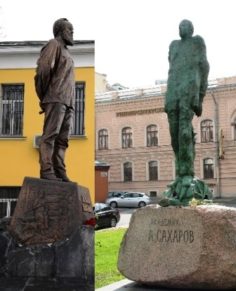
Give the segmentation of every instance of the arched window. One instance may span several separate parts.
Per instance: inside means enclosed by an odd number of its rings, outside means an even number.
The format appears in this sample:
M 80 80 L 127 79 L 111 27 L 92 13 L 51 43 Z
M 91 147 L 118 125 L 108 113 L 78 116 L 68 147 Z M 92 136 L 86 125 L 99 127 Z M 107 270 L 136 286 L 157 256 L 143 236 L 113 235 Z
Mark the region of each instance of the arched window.
M 102 129 L 98 131 L 98 148 L 99 150 L 108 149 L 108 131 L 106 129 Z
M 203 120 L 201 123 L 201 142 L 205 143 L 209 142 L 213 142 L 213 121 L 211 120 Z
M 158 140 L 157 133 L 158 135 L 157 126 L 155 125 L 151 125 L 147 126 L 146 132 L 147 140 L 147 147 L 156 146 L 158 145 Z
M 233 139 L 236 140 L 236 117 L 235 117 L 233 122 L 231 123 L 233 127 Z
M 123 172 L 124 178 L 124 182 L 132 181 L 132 163 L 130 162 L 125 162 L 123 165 Z
M 213 159 L 211 158 L 207 158 L 203 160 L 203 173 L 204 179 L 209 179 L 214 178 L 214 166 Z
M 132 146 L 132 131 L 131 127 L 126 127 L 122 129 L 122 148 L 131 148 Z
M 150 181 L 154 181 L 158 180 L 158 165 L 157 161 L 151 161 L 148 163 L 149 179 Z

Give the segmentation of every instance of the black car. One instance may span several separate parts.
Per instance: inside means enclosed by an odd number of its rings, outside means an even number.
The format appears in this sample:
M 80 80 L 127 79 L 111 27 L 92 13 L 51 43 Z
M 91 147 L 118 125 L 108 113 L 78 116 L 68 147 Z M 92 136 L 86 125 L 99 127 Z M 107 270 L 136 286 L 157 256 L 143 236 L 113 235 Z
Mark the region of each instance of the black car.
M 118 209 L 115 209 L 103 203 L 96 203 L 94 207 L 94 212 L 96 220 L 96 224 L 95 229 L 106 227 L 115 227 L 118 222 L 119 222 L 120 218 L 120 213 Z

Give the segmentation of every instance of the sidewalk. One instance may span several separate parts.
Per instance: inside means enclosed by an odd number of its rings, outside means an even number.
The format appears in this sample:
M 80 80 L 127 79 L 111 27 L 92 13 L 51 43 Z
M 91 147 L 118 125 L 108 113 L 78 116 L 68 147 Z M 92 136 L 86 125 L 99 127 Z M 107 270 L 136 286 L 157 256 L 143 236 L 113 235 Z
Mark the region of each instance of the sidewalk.
M 215 198 L 213 199 L 213 203 L 214 203 L 227 206 L 231 206 L 235 207 L 236 205 L 236 197 L 229 197 L 225 198 Z
M 199 291 L 199 288 L 198 290 L 194 289 L 182 289 L 168 288 L 153 286 L 147 286 L 139 285 L 136 283 L 130 280 L 126 279 L 119 281 L 110 285 L 97 289 L 94 290 L 99 291 L 146 291 L 150 290 L 154 291 L 179 291 L 183 290 L 190 291 Z M 209 289 L 201 289 L 201 291 L 209 291 Z M 223 291 L 227 291 L 225 290 L 220 290 Z
M 168 289 L 160 287 L 161 288 L 155 287 L 150 287 L 139 285 L 131 280 L 125 279 L 123 280 L 122 280 L 112 284 L 106 286 L 95 290 L 98 291 L 146 291 L 150 290 L 161 291 L 168 291 Z M 175 291 L 175 289 L 171 289 L 171 291 Z

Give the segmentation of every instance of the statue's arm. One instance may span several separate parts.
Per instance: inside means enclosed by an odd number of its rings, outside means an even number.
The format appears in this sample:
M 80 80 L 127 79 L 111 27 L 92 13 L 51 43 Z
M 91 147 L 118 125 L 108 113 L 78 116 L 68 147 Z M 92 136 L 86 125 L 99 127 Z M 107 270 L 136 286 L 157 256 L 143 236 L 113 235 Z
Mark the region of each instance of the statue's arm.
M 58 60 L 59 51 L 59 47 L 58 42 L 54 39 L 53 39 L 48 42 L 46 46 L 44 46 L 42 50 L 39 58 L 37 64 L 35 80 L 35 85 L 37 94 L 41 102 L 42 101 L 48 89 L 49 83 L 50 85 L 51 78 L 56 68 Z
M 200 89 L 200 102 L 202 102 L 204 97 L 205 96 L 208 85 L 208 76 L 210 67 L 207 59 L 206 50 L 206 46 L 204 40 L 199 36 L 197 36 L 199 44 L 200 61 L 199 64 L 201 78 Z
M 164 110 L 167 114 L 168 110 L 169 112 L 170 102 L 167 101 L 169 94 L 170 87 L 172 86 L 171 83 L 170 78 L 171 80 L 171 75 L 173 75 L 173 73 L 171 69 L 172 65 L 176 50 L 178 49 L 178 42 L 179 41 L 175 40 L 171 42 L 169 46 L 168 56 L 169 66 L 168 78 L 167 85 L 167 90 L 164 105 Z
M 178 44 L 179 41 L 177 40 L 175 40 L 170 43 L 168 56 L 169 66 L 171 66 L 171 64 L 175 51 L 177 50 Z

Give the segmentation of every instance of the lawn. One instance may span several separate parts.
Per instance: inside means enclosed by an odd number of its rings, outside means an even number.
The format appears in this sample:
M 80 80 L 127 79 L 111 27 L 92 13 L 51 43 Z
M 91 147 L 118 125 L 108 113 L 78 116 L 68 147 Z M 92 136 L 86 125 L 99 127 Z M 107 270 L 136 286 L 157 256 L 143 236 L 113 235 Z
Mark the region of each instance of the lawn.
M 121 228 L 117 229 L 113 229 L 97 231 L 95 233 L 95 288 L 99 288 L 120 280 L 125 279 L 120 273 L 117 268 L 117 263 L 119 250 L 121 241 L 126 230 L 125 228 Z

